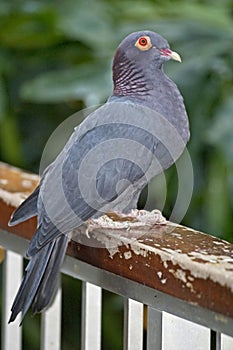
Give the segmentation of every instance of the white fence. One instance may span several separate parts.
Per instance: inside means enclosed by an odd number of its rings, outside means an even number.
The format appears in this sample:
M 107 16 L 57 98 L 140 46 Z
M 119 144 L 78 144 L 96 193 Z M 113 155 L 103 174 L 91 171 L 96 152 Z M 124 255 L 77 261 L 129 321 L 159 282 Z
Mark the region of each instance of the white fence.
M 91 265 L 67 255 L 62 269 L 64 273 L 79 279 L 83 281 L 82 312 L 82 336 L 80 340 L 82 350 L 101 350 L 102 288 L 120 295 L 125 299 L 124 306 L 124 350 L 143 350 L 143 304 L 148 305 L 147 320 L 147 342 L 146 349 L 151 350 L 221 350 L 233 350 L 233 319 L 210 310 L 187 302 L 134 281 Z M 21 280 L 22 272 L 23 255 L 29 241 L 2 230 L 0 234 L 0 244 L 7 249 L 4 265 L 3 283 L 4 287 L 2 325 L 2 350 L 22 350 L 22 327 L 19 327 L 19 321 L 8 325 L 9 314 L 11 304 Z M 44 350 L 59 350 L 61 346 L 61 288 L 58 293 L 52 307 L 41 316 L 41 341 L 40 348 Z M 72 317 L 72 309 L 69 316 Z M 81 348 L 78 343 L 77 349 Z

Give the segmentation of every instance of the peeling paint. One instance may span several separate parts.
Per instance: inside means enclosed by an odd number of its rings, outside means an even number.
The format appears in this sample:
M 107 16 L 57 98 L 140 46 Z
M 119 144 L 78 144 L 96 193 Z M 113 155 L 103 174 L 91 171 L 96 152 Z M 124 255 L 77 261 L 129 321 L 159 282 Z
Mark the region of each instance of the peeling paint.
M 170 256 L 165 256 L 163 252 L 157 250 L 156 254 L 160 255 L 161 259 L 167 261 L 171 261 L 174 265 L 178 265 L 182 269 L 189 270 L 191 275 L 195 278 L 205 279 L 209 279 L 216 283 L 218 283 L 223 286 L 229 287 L 233 293 L 233 282 L 232 273 L 226 269 L 232 266 L 229 261 L 223 261 L 223 256 L 220 257 L 218 265 L 209 263 L 209 259 L 214 256 L 205 255 L 204 259 L 206 259 L 206 263 L 202 263 L 193 261 L 189 255 L 182 253 L 182 254 L 174 252 L 173 250 L 170 250 Z M 196 255 L 200 258 L 204 256 L 195 252 L 191 252 L 190 255 Z M 163 248 L 168 255 L 170 249 Z M 219 259 L 219 256 L 215 256 L 216 259 Z M 231 259 L 232 264 L 233 263 L 233 259 Z M 224 258 L 228 258 L 228 256 Z
M 175 241 L 179 236 L 179 243 L 176 249 L 168 246 L 171 241 L 161 241 L 161 236 L 158 228 L 158 233 L 159 242 L 156 242 L 156 236 L 153 237 L 151 243 L 143 236 L 149 231 L 137 227 L 134 223 L 128 223 L 133 229 L 129 232 L 123 232 L 116 229 L 119 223 L 110 222 L 105 217 L 105 227 L 97 227 L 96 232 L 94 231 L 95 238 L 102 242 L 108 250 L 111 258 L 116 254 L 120 254 L 118 247 L 124 245 L 132 254 L 133 259 L 133 255 L 145 257 L 145 264 L 151 260 L 151 256 L 156 256 L 160 258 L 162 266 L 167 269 L 172 273 L 174 277 L 182 282 L 184 288 L 188 288 L 195 293 L 195 285 L 194 283 L 196 278 L 204 280 L 209 279 L 215 283 L 228 288 L 233 292 L 233 276 L 232 272 L 233 262 L 233 256 L 224 255 L 224 249 L 228 249 L 228 242 L 225 244 L 215 244 L 220 247 L 215 254 L 213 250 L 209 253 L 201 243 L 192 245 L 192 250 L 188 252 L 180 248 L 187 239 L 186 231 L 192 232 L 194 236 L 201 234 L 195 230 L 183 228 L 177 225 L 169 224 L 165 231 L 161 231 L 163 236 L 167 232 L 171 232 L 171 236 L 174 236 Z M 185 232 L 184 236 L 179 233 L 170 231 L 173 228 L 179 227 L 179 232 Z M 126 260 L 129 255 L 127 250 L 125 258 Z M 159 280 L 163 279 L 162 274 Z M 216 238 L 213 242 L 218 242 Z M 222 252 L 220 256 L 218 251 Z M 124 225 L 126 223 L 120 223 Z
M 196 292 L 194 288 L 193 289 L 193 284 L 191 282 L 187 282 L 186 285 L 186 287 L 190 289 L 192 293 L 195 293 Z
M 20 173 L 21 178 L 34 181 L 39 182 L 40 178 L 39 176 L 35 174 L 25 173 Z M 17 170 L 18 172 L 18 169 Z
M 214 244 L 219 245 L 225 245 L 225 243 L 220 241 L 213 241 Z
M 162 271 L 158 271 L 157 274 L 160 280 L 161 284 L 166 284 L 167 280 L 167 279 L 165 276 L 163 279 L 163 275 Z
M 0 179 L 0 184 L 5 185 L 9 184 L 8 183 L 8 180 L 6 179 Z
M 230 253 L 232 251 L 228 249 L 224 249 L 222 250 L 226 253 Z
M 203 253 L 197 252 L 190 252 L 189 255 L 195 258 L 197 258 L 210 263 L 228 262 L 229 262 L 233 263 L 233 255 L 232 258 L 228 256 L 221 255 L 205 254 L 203 257 Z
M 148 253 L 149 252 L 145 249 L 143 249 L 139 246 L 138 246 L 137 242 L 132 242 L 131 244 L 131 248 L 136 255 L 142 255 L 143 257 L 147 257 Z
M 172 232 L 171 235 L 176 237 L 177 238 L 181 238 L 182 240 L 182 235 L 180 233 Z
M 22 180 L 22 186 L 25 188 L 31 188 L 33 184 L 32 183 L 30 180 Z
M 190 276 L 187 276 L 187 279 L 192 282 L 195 280 L 194 277 Z
M 20 192 L 16 192 L 12 193 L 7 191 L 0 188 L 0 199 L 2 199 L 4 203 L 5 203 L 14 207 L 18 207 L 28 196 L 27 194 Z
M 232 268 L 233 259 L 228 256 L 224 256 L 204 255 L 197 252 L 191 252 L 188 254 L 184 253 L 180 253 L 168 248 L 161 248 L 161 249 L 153 247 L 134 241 L 131 245 L 131 248 L 134 253 L 138 255 L 142 255 L 143 257 L 147 257 L 149 251 L 154 254 L 159 256 L 163 263 L 163 265 L 168 266 L 168 260 L 174 265 L 178 265 L 180 268 L 177 276 L 175 277 L 177 278 L 185 280 L 185 274 L 180 271 L 186 270 L 190 271 L 191 278 L 209 279 L 216 283 L 229 288 L 233 291 L 233 283 L 232 272 L 226 269 Z M 198 258 L 204 261 L 203 263 L 193 260 L 193 258 Z M 208 262 L 211 260 L 216 261 L 217 264 Z
M 174 276 L 175 277 L 185 283 L 187 282 L 186 273 L 186 272 L 180 269 L 169 269 L 169 272 L 173 274 Z
M 132 252 L 130 251 L 126 251 L 128 252 L 124 252 L 124 258 L 127 260 L 132 258 Z

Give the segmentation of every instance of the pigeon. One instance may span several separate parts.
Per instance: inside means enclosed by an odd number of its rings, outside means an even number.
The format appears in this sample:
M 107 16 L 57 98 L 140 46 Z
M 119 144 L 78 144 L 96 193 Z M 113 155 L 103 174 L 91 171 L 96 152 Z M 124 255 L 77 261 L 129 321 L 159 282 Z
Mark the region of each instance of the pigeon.
M 49 307 L 53 299 L 58 281 L 59 273 L 64 258 L 68 243 L 72 237 L 72 230 L 91 218 L 96 218 L 111 210 L 120 211 L 126 213 L 137 207 L 137 201 L 142 190 L 152 178 L 172 165 L 183 152 L 190 136 L 188 119 L 182 96 L 174 82 L 163 71 L 163 64 L 170 60 L 181 62 L 179 54 L 171 50 L 168 41 L 154 31 L 140 31 L 129 34 L 119 45 L 114 56 L 112 68 L 113 76 L 113 92 L 105 104 L 98 108 L 76 127 L 63 149 L 56 158 L 43 172 L 40 183 L 34 191 L 13 213 L 9 225 L 15 225 L 37 215 L 37 229 L 28 247 L 26 255 L 29 259 L 25 274 L 12 306 L 9 324 L 21 313 L 22 320 L 31 306 L 33 313 L 38 313 Z

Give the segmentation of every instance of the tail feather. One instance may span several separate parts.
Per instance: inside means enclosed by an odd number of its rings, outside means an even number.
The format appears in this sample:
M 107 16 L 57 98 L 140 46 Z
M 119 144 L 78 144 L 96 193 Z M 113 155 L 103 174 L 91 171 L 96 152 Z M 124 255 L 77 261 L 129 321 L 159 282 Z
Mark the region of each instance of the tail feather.
M 16 209 L 12 215 L 10 220 L 8 224 L 9 226 L 13 226 L 18 224 L 32 217 L 37 215 L 37 203 L 40 187 L 38 186 L 30 196 Z
M 30 307 L 33 303 L 33 312 L 40 312 L 49 304 L 52 298 L 58 279 L 60 267 L 62 263 L 68 242 L 68 237 L 64 235 L 60 235 L 57 239 L 52 241 L 37 252 L 31 259 L 26 269 L 26 274 L 18 291 L 11 309 L 11 315 L 8 323 L 13 322 L 19 313 L 22 312 L 22 320 Z
M 58 253 L 56 254 L 51 254 L 50 258 L 46 267 L 46 273 L 44 274 L 37 292 L 32 306 L 33 313 L 37 313 L 40 312 L 49 305 L 53 297 L 58 281 L 59 273 L 64 257 L 68 243 L 68 237 L 62 234 L 56 241 L 53 249 Z

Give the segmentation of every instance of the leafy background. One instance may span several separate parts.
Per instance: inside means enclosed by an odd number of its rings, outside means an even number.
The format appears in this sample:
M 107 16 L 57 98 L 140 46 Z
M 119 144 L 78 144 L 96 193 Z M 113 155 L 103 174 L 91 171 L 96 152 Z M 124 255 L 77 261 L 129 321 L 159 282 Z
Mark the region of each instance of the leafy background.
M 0 157 L 3 161 L 38 173 L 40 157 L 49 135 L 63 120 L 78 110 L 94 104 L 103 103 L 111 92 L 111 62 L 115 49 L 124 36 L 133 31 L 148 29 L 156 31 L 166 37 L 175 51 L 182 54 L 183 64 L 168 63 L 165 68 L 166 73 L 177 83 L 184 97 L 190 119 L 192 137 L 188 147 L 192 159 L 195 180 L 193 196 L 188 212 L 183 221 L 184 224 L 232 241 L 233 211 L 233 117 L 233 11 L 232 1 L 165 0 L 161 1 L 71 0 L 65 1 L 1 0 L 0 7 Z M 79 348 L 80 340 L 80 313 L 81 283 L 63 276 L 64 294 L 63 349 Z M 105 315 L 103 321 L 103 349 L 121 349 L 122 319 L 122 300 L 105 291 L 103 300 Z M 24 327 L 24 349 L 37 349 L 39 337 L 39 318 L 27 316 Z M 168 215 L 175 197 L 176 188 L 175 169 L 171 168 L 166 174 L 169 195 L 163 212 Z M 157 182 L 152 186 L 155 206 L 161 193 Z M 75 316 L 71 315 L 70 310 L 76 310 Z

